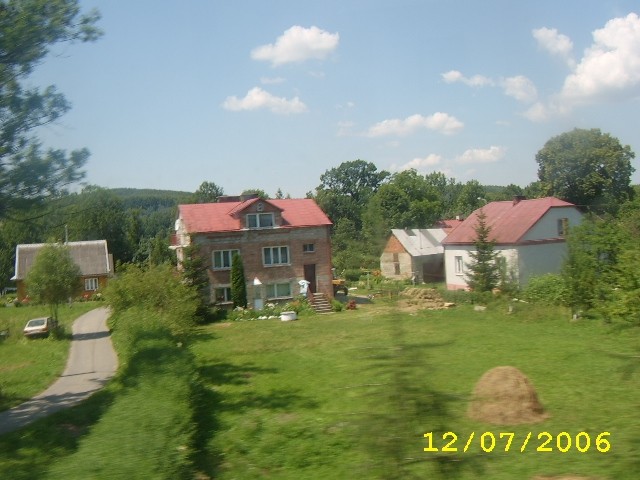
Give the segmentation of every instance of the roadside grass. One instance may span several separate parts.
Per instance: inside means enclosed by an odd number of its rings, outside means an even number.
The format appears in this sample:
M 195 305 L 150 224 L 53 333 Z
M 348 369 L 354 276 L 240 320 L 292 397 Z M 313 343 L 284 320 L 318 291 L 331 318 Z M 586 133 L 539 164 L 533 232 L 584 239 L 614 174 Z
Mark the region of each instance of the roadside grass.
M 78 302 L 67 308 L 59 309 L 61 334 L 40 339 L 28 339 L 23 337 L 22 330 L 29 319 L 50 315 L 49 308 L 41 305 L 0 308 L 0 331 L 8 331 L 9 335 L 0 340 L 0 411 L 17 405 L 46 389 L 62 372 L 66 364 L 69 348 L 72 322 L 79 316 L 101 305 L 93 302 Z
M 21 430 L 0 437 L 0 478 L 23 479 L 85 479 L 140 478 L 171 479 L 192 478 L 191 457 L 197 428 L 193 405 L 200 399 L 200 388 L 191 351 L 175 341 L 174 337 L 161 327 L 163 320 L 160 316 L 138 309 L 131 309 L 117 317 L 120 326 L 138 324 L 141 329 L 134 333 L 130 327 L 120 328 L 113 332 L 114 345 L 119 355 L 120 369 L 115 379 L 84 403 L 41 420 Z
M 620 479 L 637 478 L 638 406 L 638 380 L 623 376 L 624 359 L 612 354 L 633 354 L 638 346 L 636 329 L 616 330 L 595 321 L 570 322 L 568 311 L 518 304 L 513 314 L 507 314 L 507 305 L 499 303 L 480 313 L 467 304 L 447 311 L 424 311 L 412 314 L 398 312 L 391 302 L 376 302 L 351 311 L 292 322 L 269 321 L 219 324 L 201 328 L 202 334 L 214 334 L 216 339 L 197 342 L 193 347 L 211 405 L 207 422 L 213 429 L 198 459 L 200 468 L 215 479 L 236 478 L 386 478 L 374 456 L 410 458 L 400 478 L 426 478 L 438 465 L 436 454 L 422 451 L 428 445 L 423 433 L 434 431 L 434 448 L 443 449 L 442 432 L 453 431 L 459 439 L 450 446 L 459 449 L 445 466 L 455 468 L 442 478 L 477 478 L 480 467 L 487 479 L 531 478 L 535 475 L 577 474 Z M 528 376 L 551 418 L 537 425 L 499 426 L 477 423 L 465 417 L 469 396 L 477 380 L 489 369 L 502 365 L 516 366 Z M 447 395 L 448 416 L 432 416 L 429 411 L 405 410 L 404 400 L 415 401 L 421 390 L 428 406 L 435 394 Z M 380 354 L 412 350 L 413 369 L 401 358 L 389 361 L 383 371 L 378 366 Z M 485 432 L 492 432 L 498 442 L 491 453 L 482 452 L 478 438 Z M 581 454 L 573 444 L 578 433 L 586 432 L 592 441 L 587 452 Z M 572 445 L 565 454 L 558 450 L 556 435 L 566 431 L 572 438 Z M 596 436 L 609 431 L 610 450 L 603 454 L 596 449 Z M 394 384 L 393 369 L 413 388 L 413 397 L 407 397 L 407 386 Z M 500 433 L 514 432 L 514 445 L 505 453 L 506 437 L 500 440 Z M 547 437 L 540 432 L 550 432 L 552 452 L 537 451 Z M 399 347 L 393 339 L 398 328 L 402 328 L 404 341 Z M 472 431 L 476 436 L 467 453 L 461 452 Z M 523 454 L 519 451 L 529 431 L 533 436 Z M 414 418 L 402 418 L 406 411 Z

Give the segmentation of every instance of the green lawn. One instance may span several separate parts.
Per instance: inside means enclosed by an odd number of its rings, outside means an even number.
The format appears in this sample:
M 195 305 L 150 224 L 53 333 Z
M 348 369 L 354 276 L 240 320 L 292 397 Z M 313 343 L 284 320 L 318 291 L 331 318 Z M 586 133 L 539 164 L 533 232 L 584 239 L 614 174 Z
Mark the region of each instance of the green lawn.
M 92 302 L 74 304 L 70 307 L 64 307 L 59 310 L 59 319 L 63 334 L 61 338 L 27 339 L 22 335 L 22 330 L 29 319 L 50 315 L 49 310 L 47 306 L 8 307 L 0 309 L 0 331 L 8 331 L 10 335 L 0 341 L 0 410 L 10 408 L 43 391 L 61 374 L 67 361 L 72 323 L 77 317 L 98 306 Z
M 380 474 L 376 455 L 398 455 L 416 462 L 400 477 L 426 478 L 435 454 L 422 451 L 428 445 L 422 434 L 438 429 L 440 418 L 433 418 L 428 411 L 403 410 L 403 400 L 428 399 L 433 390 L 451 395 L 444 427 L 459 436 L 456 445 L 461 451 L 469 434 L 515 432 L 514 446 L 507 453 L 500 442 L 491 454 L 480 455 L 479 444 L 473 444 L 467 453 L 457 455 L 466 462 L 462 478 L 477 478 L 473 467 L 481 467 L 489 479 L 529 478 L 535 474 L 578 474 L 618 478 L 637 478 L 631 463 L 636 459 L 634 443 L 640 440 L 637 377 L 624 378 L 621 368 L 628 363 L 607 353 L 633 353 L 637 344 L 637 330 L 616 331 L 601 324 L 586 321 L 570 323 L 566 313 L 556 310 L 533 311 L 523 304 L 513 315 L 506 315 L 506 308 L 476 312 L 468 305 L 445 311 L 425 311 L 412 315 L 366 306 L 354 311 L 291 322 L 267 321 L 215 325 L 202 330 L 213 337 L 192 347 L 211 393 L 211 424 L 215 426 L 207 445 L 208 470 L 216 478 L 351 478 L 355 473 L 365 477 Z M 551 418 L 541 424 L 510 427 L 481 424 L 466 419 L 467 398 L 483 372 L 500 365 L 515 365 L 529 377 Z M 565 454 L 557 450 L 555 436 L 560 432 L 589 434 L 593 445 L 585 454 L 571 448 Z M 405 331 L 400 343 L 411 356 L 391 358 L 381 370 L 372 356 L 388 353 L 392 337 Z M 606 430 L 610 433 L 611 450 L 603 454 L 595 450 L 595 437 Z M 399 369 L 415 391 L 405 392 L 388 372 Z M 543 430 L 553 435 L 553 452 L 537 452 L 545 437 L 536 438 Z M 530 430 L 534 437 L 523 454 L 519 447 Z M 445 446 L 441 435 L 434 437 L 436 447 Z M 402 418 L 403 411 L 413 418 Z
M 194 478 L 184 462 L 191 462 L 201 479 L 431 478 L 435 467 L 449 470 L 440 478 L 459 478 L 529 479 L 537 475 L 571 474 L 610 479 L 635 479 L 639 468 L 638 375 L 626 376 L 627 354 L 638 354 L 638 329 L 618 329 L 592 321 L 569 322 L 567 312 L 521 304 L 511 316 L 503 304 L 478 313 L 468 304 L 444 311 L 400 312 L 391 301 L 379 300 L 352 311 L 303 318 L 294 322 L 267 320 L 216 324 L 200 328 L 189 348 L 152 335 L 137 344 L 131 361 L 122 363 L 118 379 L 84 405 L 55 415 L 19 432 L 0 437 L 0 478 L 85 478 L 90 464 L 90 478 Z M 540 424 L 510 427 L 482 424 L 466 419 L 468 397 L 481 374 L 500 364 L 518 367 L 529 377 L 550 417 Z M 588 434 L 592 443 L 584 454 L 572 446 L 565 454 L 557 450 L 556 437 L 561 431 L 584 440 Z M 423 452 L 428 445 L 423 433 L 435 432 L 432 445 L 442 450 L 444 431 L 456 433 L 458 453 Z M 483 453 L 477 438 L 491 431 L 498 441 L 492 453 Z M 597 451 L 595 437 L 606 430 L 611 447 L 606 453 Z M 540 431 L 553 435 L 550 453 L 536 450 L 543 442 Z M 514 441 L 508 453 L 500 433 L 514 432 Z M 461 452 L 471 431 L 475 437 L 467 453 Z M 523 454 L 519 451 L 528 431 L 533 435 Z

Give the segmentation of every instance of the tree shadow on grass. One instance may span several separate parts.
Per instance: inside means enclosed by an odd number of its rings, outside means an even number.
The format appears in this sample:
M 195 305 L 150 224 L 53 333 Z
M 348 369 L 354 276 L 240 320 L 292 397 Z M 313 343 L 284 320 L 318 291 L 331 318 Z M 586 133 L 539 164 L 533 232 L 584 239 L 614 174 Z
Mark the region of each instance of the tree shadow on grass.
M 106 389 L 97 392 L 81 404 L 58 412 L 39 420 L 24 428 L 0 436 L 0 478 L 10 478 L 14 480 L 30 480 L 36 478 L 43 478 L 53 462 L 64 456 L 70 455 L 78 449 L 81 439 L 90 432 L 92 426 L 97 423 L 113 402 L 114 398 L 114 393 Z
M 241 413 L 253 410 L 286 411 L 318 408 L 318 403 L 312 399 L 303 395 L 299 391 L 292 389 L 274 389 L 266 394 L 254 392 L 239 394 L 224 395 L 215 390 L 212 386 L 232 385 L 237 386 L 250 385 L 252 378 L 261 375 L 270 375 L 278 373 L 278 369 L 261 367 L 253 364 L 245 364 L 239 365 L 224 362 L 199 367 L 199 376 L 201 380 L 197 394 L 195 413 L 197 427 L 194 449 L 197 453 L 194 458 L 196 468 L 211 475 L 214 479 L 224 460 L 222 452 L 211 450 L 210 442 L 222 427 L 219 415 L 223 412 L 230 412 Z

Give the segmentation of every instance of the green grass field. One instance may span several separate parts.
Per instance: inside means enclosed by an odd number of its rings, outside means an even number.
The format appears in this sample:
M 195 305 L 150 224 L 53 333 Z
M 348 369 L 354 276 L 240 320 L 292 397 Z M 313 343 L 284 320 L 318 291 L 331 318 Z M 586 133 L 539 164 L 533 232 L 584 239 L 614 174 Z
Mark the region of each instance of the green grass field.
M 637 377 L 625 378 L 623 368 L 628 362 L 609 353 L 633 353 L 637 347 L 637 330 L 614 330 L 596 322 L 569 322 L 566 312 L 522 306 L 509 316 L 504 307 L 477 313 L 468 305 L 445 311 L 424 311 L 412 315 L 368 305 L 359 310 L 287 323 L 275 321 L 212 326 L 205 330 L 215 339 L 197 343 L 193 348 L 211 392 L 215 428 L 206 451 L 216 478 L 349 478 L 357 471 L 363 476 L 383 476 L 375 456 L 399 455 L 414 461 L 399 478 L 427 478 L 435 454 L 422 451 L 427 445 L 424 433 L 438 431 L 433 447 L 445 446 L 440 425 L 458 435 L 456 459 L 465 460 L 461 478 L 476 478 L 478 467 L 491 479 L 529 478 L 536 474 L 558 475 L 568 473 L 616 478 L 634 478 L 635 444 L 640 439 Z M 541 424 L 510 427 L 482 424 L 466 419 L 467 401 L 476 381 L 491 367 L 513 365 L 527 374 L 551 418 Z M 421 387 L 427 404 L 434 391 L 450 395 L 448 419 L 435 418 L 427 411 L 404 410 L 403 400 L 419 401 Z M 490 453 L 482 452 L 478 443 L 473 443 L 466 454 L 461 452 L 471 432 L 495 434 L 514 432 L 514 445 L 505 453 L 506 436 Z M 556 435 L 565 431 L 573 438 L 582 431 L 590 435 L 592 446 L 583 454 L 573 447 L 564 453 L 557 450 Z M 374 358 L 395 345 L 399 322 L 404 333 L 401 345 L 412 354 L 394 361 L 393 354 L 381 374 Z M 594 447 L 597 434 L 610 431 L 611 450 L 602 454 Z M 407 392 L 389 379 L 395 364 L 414 391 Z M 541 431 L 553 435 L 552 452 L 537 451 L 547 437 L 536 438 Z M 534 434 L 532 443 L 521 454 L 520 449 L 528 431 Z M 398 453 L 383 443 L 399 442 Z M 413 418 L 402 419 L 402 411 Z M 560 447 L 566 449 L 564 435 Z
M 635 479 L 640 466 L 637 448 L 640 438 L 638 373 L 629 375 L 630 355 L 637 355 L 639 346 L 637 329 L 620 329 L 592 321 L 570 322 L 566 311 L 521 304 L 511 316 L 501 303 L 478 313 L 468 304 L 444 311 L 401 312 L 391 301 L 378 300 L 355 310 L 285 322 L 269 320 L 215 324 L 201 328 L 188 348 L 150 337 L 138 346 L 136 356 L 123 364 L 118 379 L 84 405 L 41 421 L 19 432 L 0 437 L 0 478 L 194 478 L 189 469 L 178 468 L 189 462 L 202 479 L 432 478 L 434 470 L 445 470 L 441 478 L 528 479 L 538 475 L 570 474 L 612 479 Z M 550 418 L 534 425 L 500 426 L 470 421 L 466 415 L 469 396 L 477 380 L 489 369 L 501 365 L 514 365 L 528 376 Z M 441 437 L 448 430 L 458 437 L 450 446 L 458 452 L 441 452 L 453 436 Z M 427 432 L 434 432 L 432 445 L 439 452 L 425 452 Z M 484 432 L 485 450 L 491 450 L 491 433 L 497 439 L 491 452 L 482 451 L 479 440 Z M 505 452 L 507 438 L 499 433 L 514 433 L 512 446 Z M 462 451 L 472 431 L 476 433 L 466 453 Z M 596 437 L 604 431 L 609 450 L 605 441 L 596 446 Z M 524 452 L 520 451 L 528 432 L 533 432 Z M 181 463 L 172 470 L 165 463 Z

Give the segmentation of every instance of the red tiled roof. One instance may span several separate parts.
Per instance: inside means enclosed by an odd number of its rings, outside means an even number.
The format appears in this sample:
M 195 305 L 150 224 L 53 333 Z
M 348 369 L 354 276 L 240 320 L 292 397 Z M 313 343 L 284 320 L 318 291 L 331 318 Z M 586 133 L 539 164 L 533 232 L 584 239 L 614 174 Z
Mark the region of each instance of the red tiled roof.
M 552 197 L 536 199 L 515 201 L 502 201 L 492 202 L 475 211 L 447 236 L 443 241 L 443 245 L 458 244 L 468 244 L 473 243 L 477 235 L 475 231 L 479 211 L 483 210 L 486 216 L 486 224 L 491 228 L 490 239 L 499 244 L 510 244 L 517 243 L 547 212 L 550 208 L 559 207 L 575 207 L 571 203 Z
M 189 204 L 179 205 L 179 216 L 184 223 L 187 232 L 194 233 L 225 231 L 237 231 L 242 229 L 243 220 L 242 216 L 237 214 L 257 200 L 251 199 L 244 202 L 229 202 L 198 204 Z M 282 228 L 308 227 L 312 226 L 331 225 L 332 223 L 313 199 L 271 199 L 263 201 L 281 210 L 283 221 Z
M 456 219 L 448 219 L 446 220 L 442 220 L 437 222 L 434 226 L 434 228 L 441 228 L 444 232 L 448 234 L 462 223 L 462 220 Z

